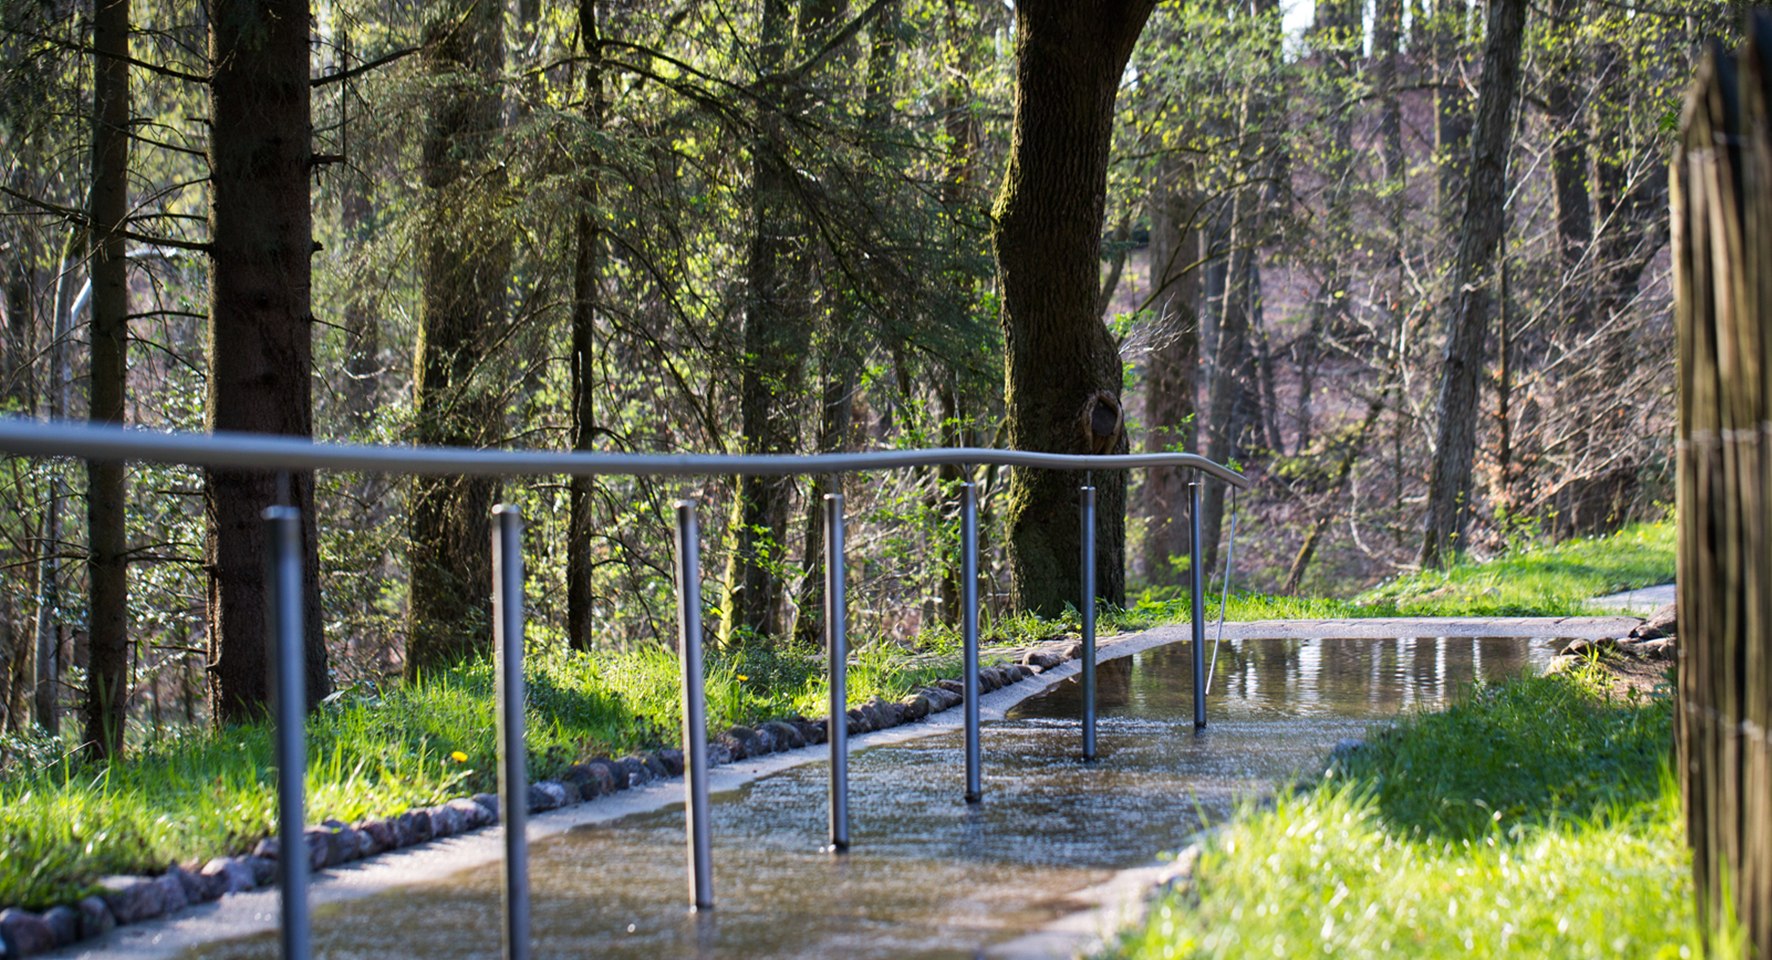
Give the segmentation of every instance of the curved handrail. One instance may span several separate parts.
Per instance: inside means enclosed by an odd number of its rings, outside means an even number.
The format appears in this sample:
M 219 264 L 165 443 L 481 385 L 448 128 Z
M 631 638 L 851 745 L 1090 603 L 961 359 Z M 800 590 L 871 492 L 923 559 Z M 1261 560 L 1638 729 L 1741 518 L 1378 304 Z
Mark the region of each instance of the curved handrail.
M 304 470 L 463 475 L 801 475 L 845 473 L 940 465 L 994 465 L 1066 470 L 1104 470 L 1171 466 L 1196 470 L 1240 489 L 1250 486 L 1243 474 L 1193 453 L 1076 455 L 1000 449 L 960 447 L 804 455 L 644 454 L 410 446 L 382 446 L 316 443 L 303 438 L 221 431 L 215 433 L 171 432 L 97 424 L 0 417 L 0 453 L 28 456 L 63 456 L 95 460 L 127 460 L 241 469 Z

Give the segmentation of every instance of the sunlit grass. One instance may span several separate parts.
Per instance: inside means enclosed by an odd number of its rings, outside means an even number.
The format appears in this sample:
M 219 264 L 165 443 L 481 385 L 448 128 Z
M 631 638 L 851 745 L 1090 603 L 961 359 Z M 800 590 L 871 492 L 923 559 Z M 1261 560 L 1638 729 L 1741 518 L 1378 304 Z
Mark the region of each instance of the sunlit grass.
M 1226 604 L 1226 620 L 1361 618 L 1408 616 L 1573 616 L 1610 612 L 1592 607 L 1587 601 L 1594 597 L 1673 581 L 1675 569 L 1675 535 L 1672 521 L 1634 524 L 1608 536 L 1522 546 L 1484 562 L 1461 556 L 1444 571 L 1422 571 L 1398 576 L 1350 599 L 1298 597 L 1232 592 Z M 1101 621 L 1104 629 L 1129 630 L 1187 620 L 1189 604 L 1175 589 L 1145 590 L 1126 610 L 1105 612 Z M 1220 617 L 1220 592 L 1208 588 L 1206 610 L 1209 621 Z
M 1396 578 L 1360 595 L 1355 602 L 1363 608 L 1391 611 L 1399 615 L 1543 615 L 1558 616 L 1600 613 L 1585 602 L 1594 597 L 1673 581 L 1675 569 L 1675 528 L 1672 521 L 1634 524 L 1606 537 L 1585 538 L 1520 548 L 1483 563 L 1462 560 L 1441 572 L 1426 571 Z
M 38 908 L 75 899 L 106 873 L 157 872 L 168 865 L 242 851 L 269 832 L 274 821 L 274 768 L 269 730 L 265 724 L 245 724 L 220 732 L 190 732 L 150 744 L 125 762 L 102 767 L 52 753 L 13 758 L 0 784 L 0 904 Z M 489 661 L 481 660 L 429 676 L 416 683 L 341 692 L 308 721 L 308 802 L 311 821 L 386 816 L 495 786 L 494 673 Z M 529 770 L 544 779 L 583 759 L 672 744 L 681 736 L 681 675 L 677 657 L 661 646 L 622 652 L 535 651 L 527 662 Z M 705 670 L 710 729 L 791 715 L 823 713 L 829 690 L 821 658 L 807 651 L 757 649 L 742 655 L 710 654 Z M 918 660 L 894 644 L 861 649 L 849 673 L 849 702 L 854 706 L 876 695 L 895 700 L 925 682 L 959 673 L 958 654 Z
M 1143 927 L 1127 935 L 1112 953 L 1130 958 L 1461 956 L 1482 957 L 1695 957 L 1701 955 L 1677 786 L 1666 764 L 1672 714 L 1666 701 L 1616 702 L 1577 678 L 1518 679 L 1443 712 L 1410 718 L 1380 736 L 1323 782 L 1258 809 L 1252 804 L 1208 840 L 1191 888 L 1165 896 Z

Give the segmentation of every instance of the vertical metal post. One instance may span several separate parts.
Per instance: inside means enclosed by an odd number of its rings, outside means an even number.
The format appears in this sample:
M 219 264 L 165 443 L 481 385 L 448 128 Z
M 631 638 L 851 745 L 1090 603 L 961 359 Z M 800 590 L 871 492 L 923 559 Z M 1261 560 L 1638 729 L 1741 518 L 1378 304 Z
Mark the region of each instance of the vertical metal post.
M 710 819 L 707 776 L 708 757 L 706 711 L 702 655 L 702 616 L 699 565 L 699 533 L 695 501 L 681 500 L 676 502 L 677 569 L 680 631 L 679 640 L 683 682 L 683 746 L 685 769 L 685 809 L 690 897 L 693 911 L 713 908 Z
M 504 954 L 507 960 L 528 960 L 531 940 L 527 841 L 528 785 L 526 769 L 525 702 L 523 667 L 525 611 L 521 513 L 518 507 L 502 503 L 493 508 L 492 542 L 493 558 L 493 604 L 495 641 L 500 810 L 503 822 L 505 847 L 504 924 Z
M 846 600 L 844 498 L 839 493 L 824 495 L 825 521 L 825 618 L 829 659 L 829 701 L 827 738 L 830 750 L 830 847 L 835 852 L 847 851 L 849 844 L 848 789 Z
M 279 845 L 278 868 L 281 891 L 281 947 L 284 960 L 306 960 L 310 952 L 310 922 L 307 895 L 309 864 L 304 833 L 306 672 L 302 546 L 300 510 L 289 506 L 272 506 L 263 511 L 267 545 L 267 599 L 273 646 L 268 662 L 275 731 L 275 760 L 277 767 Z
M 1203 729 L 1206 725 L 1205 689 L 1206 685 L 1204 652 L 1205 632 L 1204 588 L 1204 563 L 1201 539 L 1201 489 L 1203 482 L 1197 479 L 1189 483 L 1190 517 L 1190 597 L 1192 640 L 1192 676 L 1195 730 Z
M 979 625 L 979 606 L 977 589 L 978 545 L 976 485 L 969 480 L 961 485 L 961 573 L 963 655 L 964 715 L 966 779 L 965 796 L 966 803 L 979 803 L 982 798 L 982 756 L 980 738 Z
M 1083 718 L 1082 723 L 1082 753 L 1085 761 L 1093 761 L 1096 756 L 1096 656 L 1095 616 L 1096 596 L 1095 487 L 1086 484 L 1080 488 L 1081 547 L 1080 565 L 1081 581 Z

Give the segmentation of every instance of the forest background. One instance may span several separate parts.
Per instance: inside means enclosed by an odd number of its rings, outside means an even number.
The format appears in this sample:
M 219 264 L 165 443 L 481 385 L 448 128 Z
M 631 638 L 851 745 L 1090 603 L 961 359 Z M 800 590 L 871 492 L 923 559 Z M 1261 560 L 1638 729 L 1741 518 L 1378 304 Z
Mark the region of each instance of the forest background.
M 174 429 L 254 429 L 342 441 L 645 451 L 802 452 L 955 445 L 1055 447 L 1018 431 L 1014 406 L 1042 389 L 1041 370 L 1007 388 L 1003 255 L 1015 205 L 1068 199 L 1018 195 L 1008 169 L 1026 17 L 1041 5 L 972 0 L 494 3 L 0 0 L 0 402 L 9 413 Z M 1091 323 L 1110 348 L 1104 401 L 1124 417 L 1107 446 L 1198 451 L 1246 470 L 1256 485 L 1235 504 L 1208 488 L 1203 546 L 1214 567 L 1236 513 L 1235 583 L 1255 590 L 1342 594 L 1459 553 L 1496 554 L 1521 541 L 1597 534 L 1664 511 L 1671 494 L 1673 374 L 1666 199 L 1678 98 L 1707 43 L 1735 43 L 1741 9 L 1716 2 L 1334 0 L 1287 11 L 1275 0 L 1163 1 L 1124 52 L 1083 50 L 1117 78 Z M 263 701 L 260 507 L 283 495 L 309 508 L 310 691 L 366 689 L 485 649 L 490 573 L 484 517 L 494 501 L 520 504 L 527 519 L 530 624 L 540 644 L 596 651 L 668 643 L 674 632 L 669 505 L 695 497 L 715 535 L 704 563 L 722 645 L 813 645 L 819 635 L 820 496 L 841 486 L 850 498 L 853 628 L 872 642 L 909 644 L 957 616 L 957 469 L 795 480 L 434 480 L 321 473 L 280 491 L 270 476 L 8 458 L 0 472 L 0 709 L 10 730 L 78 708 L 100 753 L 168 727 L 248 716 Z M 1103 595 L 1112 601 L 1173 594 L 1186 576 L 1185 486 L 1154 472 L 1106 490 Z M 1065 576 L 1037 584 L 1022 541 L 1034 482 L 979 470 L 987 614 L 1063 612 Z M 311 280 L 292 290 L 290 265 L 311 255 Z

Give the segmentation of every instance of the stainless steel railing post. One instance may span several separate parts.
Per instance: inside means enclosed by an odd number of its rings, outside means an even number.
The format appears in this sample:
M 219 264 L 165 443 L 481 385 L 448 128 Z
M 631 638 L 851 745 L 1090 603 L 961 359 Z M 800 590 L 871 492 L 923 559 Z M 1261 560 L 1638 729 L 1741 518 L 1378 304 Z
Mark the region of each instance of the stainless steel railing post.
M 275 760 L 277 767 L 281 947 L 284 960 L 307 960 L 310 952 L 310 921 L 308 899 L 309 858 L 304 833 L 306 667 L 301 517 L 298 508 L 274 505 L 262 511 L 267 541 L 267 599 L 273 646 L 268 659 L 275 732 Z
M 964 700 L 963 704 L 966 776 L 965 799 L 967 803 L 979 803 L 982 798 L 982 755 L 980 738 L 979 607 L 977 588 L 978 565 L 977 494 L 975 483 L 968 481 L 961 485 L 961 578 Z
M 702 636 L 699 555 L 700 540 L 695 503 L 689 500 L 676 501 L 677 570 L 680 632 L 679 640 L 683 682 L 683 746 L 685 770 L 685 809 L 690 899 L 693 910 L 710 910 L 714 904 L 712 880 L 710 818 L 707 777 L 708 759 L 706 709 L 702 657 Z
M 1096 757 L 1096 626 L 1095 622 L 1096 590 L 1095 490 L 1091 484 L 1080 487 L 1081 557 L 1082 677 L 1083 694 L 1082 749 L 1084 761 L 1093 761 Z
M 1195 730 L 1204 729 L 1207 723 L 1205 696 L 1206 685 L 1204 652 L 1205 630 L 1204 587 L 1204 563 L 1201 539 L 1201 481 L 1197 479 L 1189 483 L 1190 519 L 1190 596 L 1192 647 L 1192 676 Z
M 841 493 L 825 495 L 825 616 L 829 662 L 829 705 L 827 738 L 830 750 L 830 844 L 833 851 L 846 851 L 849 845 L 848 774 L 846 601 L 844 499 Z
M 507 960 L 528 960 L 531 938 L 527 841 L 528 787 L 526 768 L 525 709 L 526 702 L 523 669 L 525 610 L 521 512 L 516 506 L 503 504 L 493 507 L 492 541 L 493 561 L 493 606 L 495 641 L 500 811 L 504 828 L 505 870 L 503 897 L 504 954 Z

